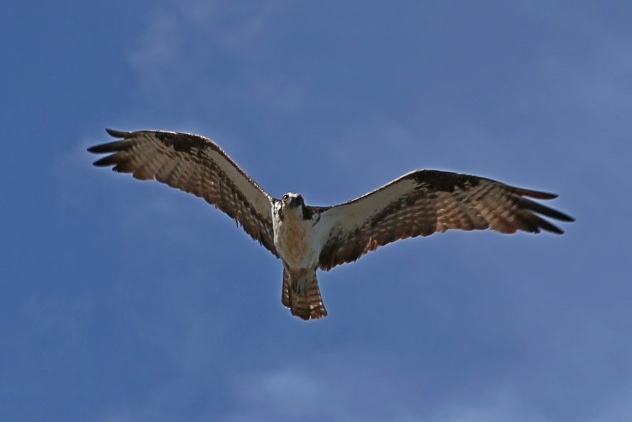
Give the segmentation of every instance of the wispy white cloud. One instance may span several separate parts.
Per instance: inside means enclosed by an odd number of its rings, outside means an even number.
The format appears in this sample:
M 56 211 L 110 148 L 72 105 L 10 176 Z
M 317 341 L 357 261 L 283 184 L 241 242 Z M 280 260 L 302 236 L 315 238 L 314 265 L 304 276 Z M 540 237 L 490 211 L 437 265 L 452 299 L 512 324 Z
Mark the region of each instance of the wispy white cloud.
M 344 357 L 323 355 L 309 359 L 299 359 L 274 371 L 260 372 L 240 380 L 233 388 L 235 409 L 221 420 L 228 421 L 259 421 L 263 415 L 278 421 L 305 420 L 357 421 L 380 421 L 385 420 L 403 422 L 423 420 L 430 421 L 465 422 L 488 422 L 512 420 L 523 422 L 532 422 L 548 420 L 530 413 L 527 405 L 521 401 L 519 394 L 505 385 L 490 386 L 483 390 L 472 392 L 465 396 L 438 397 L 431 392 L 424 393 L 425 388 L 433 389 L 430 385 L 420 388 L 406 376 L 399 378 L 384 368 L 389 366 L 387 356 L 366 352 L 362 352 Z M 375 366 L 376 361 L 383 362 L 384 366 Z M 424 379 L 418 379 L 418 384 L 424 384 Z
M 549 418 L 540 416 L 532 412 L 527 404 L 523 403 L 519 395 L 509 387 L 500 385 L 491 389 L 492 391 L 480 394 L 475 400 L 451 400 L 444 404 L 437 410 L 433 412 L 433 417 L 426 419 L 430 422 L 498 422 L 510 421 L 523 422 L 537 422 L 549 420 Z
M 171 2 L 155 6 L 129 54 L 130 63 L 144 89 L 146 101 L 173 109 L 173 104 L 190 103 L 191 110 L 202 109 L 210 115 L 214 107 L 247 106 L 264 106 L 290 112 L 300 105 L 303 89 L 300 82 L 275 66 L 269 66 L 269 48 L 264 48 L 266 36 L 274 26 L 275 20 L 288 2 L 280 0 L 265 2 L 237 3 L 192 0 L 183 2 Z M 259 71 L 251 72 L 256 66 Z
M 174 71 L 178 70 L 178 66 L 182 61 L 181 53 L 183 40 L 180 27 L 181 23 L 178 15 L 172 12 L 159 9 L 152 11 L 149 19 L 143 31 L 141 31 L 135 47 L 131 53 L 129 58 L 131 66 L 139 73 L 139 81 L 146 86 L 150 86 L 157 91 L 165 91 L 169 93 L 174 81 L 170 80 Z M 186 73 L 189 66 L 180 64 L 179 72 Z

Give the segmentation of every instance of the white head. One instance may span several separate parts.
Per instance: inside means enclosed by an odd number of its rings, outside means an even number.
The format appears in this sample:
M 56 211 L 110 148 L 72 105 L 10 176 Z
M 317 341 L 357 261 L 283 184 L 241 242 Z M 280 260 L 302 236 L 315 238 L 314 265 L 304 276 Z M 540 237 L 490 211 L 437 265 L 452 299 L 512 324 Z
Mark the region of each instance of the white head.
M 291 216 L 289 217 L 303 220 L 310 220 L 314 219 L 316 215 L 311 208 L 306 206 L 302 195 L 293 192 L 289 192 L 284 194 L 280 201 L 275 206 L 276 211 L 282 220 L 285 216 Z
M 281 200 L 281 205 L 282 209 L 288 210 L 290 209 L 295 211 L 293 212 L 299 211 L 302 217 L 302 212 L 305 205 L 303 197 L 299 194 L 293 192 L 289 192 L 284 194 Z

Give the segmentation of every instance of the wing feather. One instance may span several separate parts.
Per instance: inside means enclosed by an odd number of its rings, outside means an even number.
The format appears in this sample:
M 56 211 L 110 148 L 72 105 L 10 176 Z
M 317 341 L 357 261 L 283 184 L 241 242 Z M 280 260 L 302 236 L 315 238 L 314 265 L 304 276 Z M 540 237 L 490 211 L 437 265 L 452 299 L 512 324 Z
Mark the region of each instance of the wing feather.
M 452 229 L 471 230 L 491 229 L 503 233 L 514 233 L 518 230 L 535 233 L 542 230 L 558 234 L 564 233 L 561 229 L 538 215 L 562 221 L 575 221 L 572 217 L 526 198 L 551 199 L 558 195 L 514 187 L 494 180 L 476 176 L 432 170 L 418 170 L 409 173 L 371 192 L 353 200 L 324 210 L 321 217 L 330 231 L 319 258 L 319 267 L 328 270 L 337 265 L 354 261 L 366 253 L 396 240 L 419 236 L 424 236 Z
M 271 208 L 273 198 L 267 193 L 253 180 L 221 149 L 212 140 L 198 135 L 163 131 L 144 131 L 126 132 L 106 129 L 111 136 L 123 139 L 91 147 L 88 151 L 99 154 L 110 154 L 94 162 L 94 166 L 105 167 L 111 166 L 115 172 L 131 173 L 134 178 L 141 180 L 155 180 L 181 190 L 201 197 L 233 218 L 252 237 L 278 257 L 273 241 L 273 230 Z

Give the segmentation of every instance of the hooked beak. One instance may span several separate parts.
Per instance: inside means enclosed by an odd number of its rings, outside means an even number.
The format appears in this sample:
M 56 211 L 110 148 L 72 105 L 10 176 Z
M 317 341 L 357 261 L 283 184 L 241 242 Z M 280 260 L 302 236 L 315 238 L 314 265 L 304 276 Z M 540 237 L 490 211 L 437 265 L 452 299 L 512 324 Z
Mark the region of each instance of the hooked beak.
M 288 203 L 289 207 L 294 208 L 300 206 L 300 201 L 298 197 L 292 197 Z

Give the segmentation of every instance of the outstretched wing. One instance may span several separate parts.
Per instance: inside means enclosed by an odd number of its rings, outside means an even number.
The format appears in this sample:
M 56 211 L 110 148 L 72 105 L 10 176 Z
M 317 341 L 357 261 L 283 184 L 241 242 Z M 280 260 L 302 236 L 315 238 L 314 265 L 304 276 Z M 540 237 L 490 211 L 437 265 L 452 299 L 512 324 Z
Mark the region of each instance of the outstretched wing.
M 338 265 L 356 260 L 362 255 L 379 247 L 400 239 L 419 236 L 427 236 L 438 231 L 442 232 L 451 229 L 474 230 L 490 229 L 505 233 L 513 233 L 519 230 L 536 233 L 543 230 L 559 234 L 564 232 L 537 214 L 562 221 L 574 221 L 572 217 L 526 198 L 551 199 L 558 195 L 514 187 L 493 180 L 475 176 L 432 170 L 417 170 L 409 173 L 359 198 L 324 210 L 321 215 L 321 221 L 331 228 L 319 258 L 319 267 L 326 270 Z
M 99 154 L 110 153 L 93 164 L 100 167 L 113 166 L 114 172 L 131 173 L 134 178 L 142 180 L 155 180 L 202 198 L 227 214 L 243 227 L 245 231 L 275 255 L 279 256 L 273 244 L 273 231 L 271 209 L 273 198 L 256 183 L 221 149 L 212 140 L 198 135 L 163 131 L 146 131 L 126 132 L 106 129 L 110 135 L 121 140 L 91 147 L 88 151 Z

